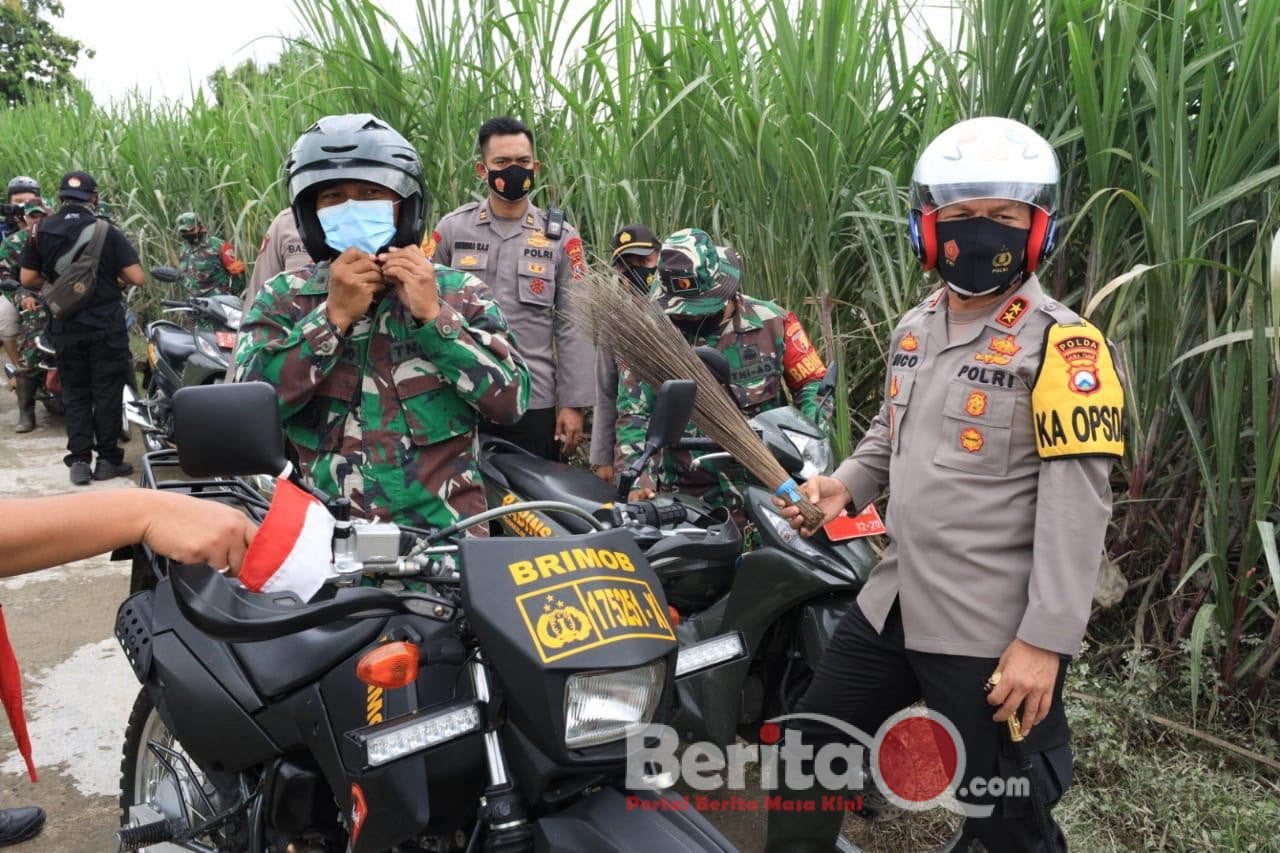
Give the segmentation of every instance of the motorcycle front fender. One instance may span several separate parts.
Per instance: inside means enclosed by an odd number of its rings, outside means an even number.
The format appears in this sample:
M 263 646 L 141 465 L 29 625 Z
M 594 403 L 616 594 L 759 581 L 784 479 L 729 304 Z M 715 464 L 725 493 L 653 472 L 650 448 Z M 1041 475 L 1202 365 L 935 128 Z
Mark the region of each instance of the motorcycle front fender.
M 614 788 L 603 788 L 565 810 L 541 817 L 534 825 L 536 851 L 544 853 L 650 853 L 657 850 L 674 853 L 692 853 L 704 851 L 735 852 L 736 848 L 697 811 L 686 798 L 674 794 L 649 791 L 625 791 Z
M 744 684 L 763 640 L 782 616 L 793 613 L 798 616 L 796 628 L 808 666 L 815 666 L 840 616 L 853 601 L 860 587 L 844 577 L 824 570 L 787 552 L 768 547 L 743 555 L 732 588 L 723 600 L 676 629 L 682 646 L 731 631 L 742 631 L 750 657 L 678 681 L 679 710 L 672 724 L 686 740 L 709 740 L 724 746 L 734 742 L 741 724 Z
M 227 366 L 224 362 L 216 362 L 199 351 L 189 356 L 184 367 L 182 378 L 182 387 L 189 387 L 207 384 L 215 377 L 220 378 L 225 377 Z

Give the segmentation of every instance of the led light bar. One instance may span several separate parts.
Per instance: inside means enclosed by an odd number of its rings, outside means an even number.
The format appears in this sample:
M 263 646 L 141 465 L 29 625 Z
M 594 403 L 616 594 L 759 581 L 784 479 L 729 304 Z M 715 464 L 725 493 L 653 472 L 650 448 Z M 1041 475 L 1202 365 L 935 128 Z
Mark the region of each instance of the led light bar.
M 679 678 L 706 671 L 717 666 L 747 657 L 745 641 L 741 633 L 736 631 L 680 648 L 678 652 L 675 675 Z
M 479 708 L 474 702 L 423 715 L 413 715 L 400 721 L 393 720 L 386 724 L 365 731 L 363 735 L 367 764 L 373 768 L 410 754 L 436 746 L 482 729 L 482 720 Z

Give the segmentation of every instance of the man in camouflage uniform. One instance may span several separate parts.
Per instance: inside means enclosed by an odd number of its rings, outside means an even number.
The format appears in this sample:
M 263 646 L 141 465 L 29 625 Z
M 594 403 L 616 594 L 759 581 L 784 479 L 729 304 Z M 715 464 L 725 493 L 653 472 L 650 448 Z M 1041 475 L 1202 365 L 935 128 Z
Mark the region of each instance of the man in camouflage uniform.
M 795 315 L 770 302 L 745 296 L 740 292 L 741 262 L 736 250 L 715 247 L 706 231 L 686 228 L 670 236 L 662 245 L 658 269 L 659 283 L 652 295 L 693 346 L 708 345 L 723 352 L 731 367 L 730 390 L 747 418 L 788 404 L 786 389 L 790 390 L 796 409 L 815 422 L 823 425 L 830 415 L 830 402 L 821 400 L 818 391 L 827 369 Z M 687 451 L 668 451 L 659 456 L 660 478 L 645 472 L 635 484 L 632 500 L 650 498 L 658 486 L 698 497 L 715 506 L 726 506 L 738 515 L 746 473 L 737 464 L 716 462 L 694 468 L 695 455 Z M 642 453 L 649 415 L 656 396 L 654 390 L 643 383 L 623 364 L 619 376 L 616 468 L 625 471 Z M 691 424 L 686 435 L 701 435 Z
M 437 529 L 487 508 L 476 458 L 479 420 L 513 423 L 527 410 L 529 371 L 512 343 L 504 316 L 485 285 L 473 275 L 432 264 L 421 250 L 426 194 L 418 153 L 401 135 L 371 115 L 327 116 L 302 135 L 292 150 L 287 167 L 291 201 L 300 236 L 316 264 L 269 280 L 246 315 L 237 346 L 238 381 L 263 380 L 277 387 L 285 429 L 308 479 L 323 492 L 349 497 L 358 515 Z M 340 158 L 325 149 L 342 150 Z
M 194 212 L 185 212 L 178 217 L 177 224 L 178 233 L 184 243 L 179 262 L 182 283 L 192 296 L 206 297 L 219 294 L 238 295 L 244 290 L 244 277 L 245 265 L 237 256 L 233 245 L 209 234 Z
M 35 429 L 35 395 L 41 378 L 37 340 L 46 327 L 48 318 L 47 308 L 35 293 L 24 288 L 10 295 L 18 312 L 19 326 L 18 346 L 19 359 L 15 366 L 18 372 L 15 382 L 18 401 L 19 420 L 14 432 L 25 433 Z M 22 252 L 30 236 L 32 226 L 51 211 L 42 200 L 26 201 L 23 210 L 25 227 L 5 238 L 0 247 L 0 277 L 17 278 Z

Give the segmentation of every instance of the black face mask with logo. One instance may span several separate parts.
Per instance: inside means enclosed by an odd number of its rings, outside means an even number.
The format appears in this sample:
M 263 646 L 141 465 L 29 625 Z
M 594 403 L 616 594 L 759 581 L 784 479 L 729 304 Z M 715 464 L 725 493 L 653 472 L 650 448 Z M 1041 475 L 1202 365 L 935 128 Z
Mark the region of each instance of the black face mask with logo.
M 525 197 L 532 190 L 534 174 L 533 170 L 516 164 L 512 164 L 501 170 L 487 170 L 487 181 L 491 189 L 501 197 L 509 201 L 517 201 Z
M 987 295 L 1001 292 L 1019 280 L 1024 268 L 1029 229 L 1012 227 L 984 217 L 975 217 L 961 220 L 941 221 L 936 224 L 938 251 L 937 270 L 950 288 L 963 296 Z
M 621 273 L 624 279 L 642 293 L 647 294 L 651 288 L 658 266 L 634 266 L 624 264 Z

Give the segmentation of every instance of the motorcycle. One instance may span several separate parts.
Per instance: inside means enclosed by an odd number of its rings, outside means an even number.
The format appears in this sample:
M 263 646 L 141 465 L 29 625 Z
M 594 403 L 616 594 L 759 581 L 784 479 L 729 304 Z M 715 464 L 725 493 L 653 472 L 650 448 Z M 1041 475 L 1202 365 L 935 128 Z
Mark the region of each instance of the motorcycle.
M 688 678 L 731 658 L 682 660 L 658 580 L 629 535 L 612 530 L 570 503 L 548 501 L 495 508 L 434 532 L 352 519 L 346 500 L 326 501 L 336 523 L 326 586 L 308 603 L 289 593 L 254 594 L 207 566 L 173 566 L 145 551 L 154 572 L 120 608 L 115 632 L 142 686 L 126 732 L 116 850 L 352 851 L 733 851 L 733 847 L 704 819 L 668 794 L 624 787 L 629 734 L 670 713 L 677 673 Z M 261 519 L 267 503 L 240 477 L 288 471 L 274 390 L 263 382 L 180 389 L 173 400 L 177 449 L 146 454 L 145 483 L 235 505 Z M 576 516 L 591 532 L 540 541 L 461 537 L 472 526 L 533 509 Z M 679 435 L 693 402 L 692 382 L 663 391 L 650 436 L 660 446 Z M 165 465 L 180 466 L 187 480 L 156 480 Z
M 166 319 L 157 319 L 147 324 L 144 332 L 147 343 L 147 361 L 143 366 L 143 385 L 145 397 L 126 401 L 127 418 L 141 428 L 146 449 L 154 452 L 173 442 L 172 401 L 177 389 L 221 382 L 231 361 L 242 316 L 242 303 L 238 297 L 220 294 L 207 297 L 191 297 L 180 300 L 162 300 L 161 305 L 165 314 L 189 316 L 194 320 L 190 329 Z M 171 267 L 152 267 L 151 276 L 158 281 L 173 283 L 181 280 L 179 271 Z
M 627 494 L 651 454 L 647 453 L 622 477 L 616 490 L 588 471 L 537 458 L 506 441 L 482 437 L 481 469 L 491 507 L 550 499 L 568 502 L 631 534 L 662 581 L 664 592 L 681 617 L 676 632 L 682 648 L 693 647 L 727 633 L 745 638 L 747 658 L 679 684 L 679 711 L 672 723 L 686 740 L 709 740 L 726 747 L 738 736 L 754 738 L 761 722 L 794 709 L 838 623 L 867 578 L 877 558 L 864 540 L 834 541 L 823 532 L 804 539 L 776 512 L 770 490 L 751 483 L 743 494 L 747 529 L 759 535 L 759 545 L 743 554 L 735 526 L 725 509 L 709 510 L 699 501 L 685 496 L 627 505 Z M 822 430 L 792 407 L 783 407 L 755 416 L 751 424 L 789 475 L 802 479 L 831 471 L 831 448 Z M 581 521 L 531 511 L 502 518 L 500 533 L 524 537 L 556 536 L 581 531 Z M 677 442 L 679 448 L 707 452 L 698 462 L 731 458 L 707 438 L 686 436 Z M 699 354 L 723 383 L 730 368 L 717 350 L 699 347 Z M 822 393 L 833 393 L 835 373 L 832 369 Z M 690 527 L 704 531 L 700 540 L 687 534 Z

